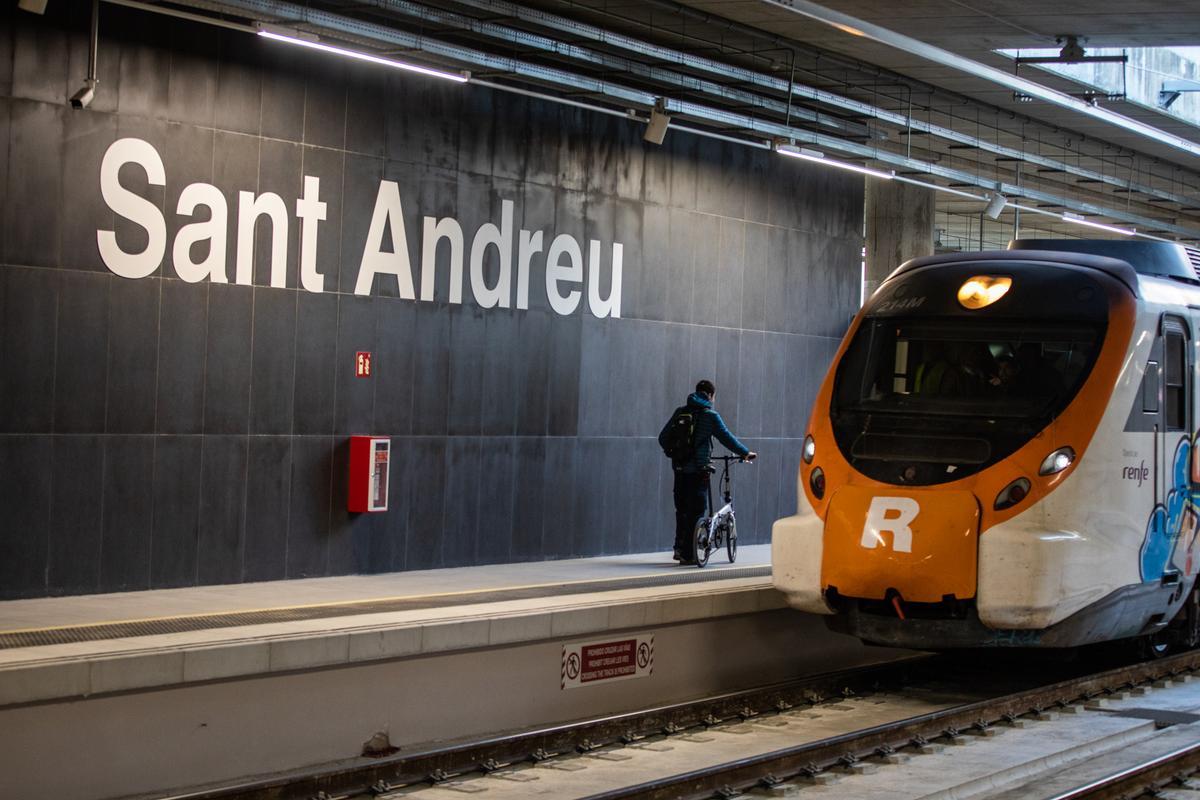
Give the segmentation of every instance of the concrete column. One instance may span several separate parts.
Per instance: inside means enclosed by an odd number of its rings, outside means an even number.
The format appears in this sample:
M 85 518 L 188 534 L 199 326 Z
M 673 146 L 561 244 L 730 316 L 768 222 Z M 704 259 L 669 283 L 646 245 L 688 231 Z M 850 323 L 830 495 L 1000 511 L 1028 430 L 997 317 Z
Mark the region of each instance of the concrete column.
M 896 181 L 867 180 L 865 197 L 866 277 L 865 296 L 869 297 L 886 277 L 903 262 L 915 257 L 932 255 L 934 251 L 934 194 L 933 190 Z

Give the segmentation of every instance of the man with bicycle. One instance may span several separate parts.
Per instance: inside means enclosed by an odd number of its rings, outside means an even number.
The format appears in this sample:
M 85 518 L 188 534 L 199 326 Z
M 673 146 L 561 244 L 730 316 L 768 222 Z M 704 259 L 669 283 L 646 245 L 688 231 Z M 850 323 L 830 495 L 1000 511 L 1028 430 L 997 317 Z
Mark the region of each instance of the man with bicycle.
M 715 387 L 710 380 L 700 380 L 684 405 L 676 410 L 660 433 L 658 440 L 664 451 L 672 460 L 674 479 L 673 495 L 676 514 L 676 528 L 674 559 L 683 564 L 695 563 L 693 531 L 697 522 L 704 513 L 708 504 L 712 449 L 712 440 L 714 436 L 733 453 L 751 461 L 757 456 L 731 433 L 718 412 L 714 409 Z

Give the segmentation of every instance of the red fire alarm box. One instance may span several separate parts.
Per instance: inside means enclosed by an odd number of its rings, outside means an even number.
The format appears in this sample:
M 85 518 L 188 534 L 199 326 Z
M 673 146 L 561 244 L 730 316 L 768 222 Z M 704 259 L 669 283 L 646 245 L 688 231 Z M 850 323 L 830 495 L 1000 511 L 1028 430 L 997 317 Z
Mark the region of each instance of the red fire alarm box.
M 388 478 L 390 454 L 390 439 L 386 437 L 364 436 L 350 436 L 350 465 L 348 503 L 348 510 L 352 512 L 382 512 L 388 509 Z

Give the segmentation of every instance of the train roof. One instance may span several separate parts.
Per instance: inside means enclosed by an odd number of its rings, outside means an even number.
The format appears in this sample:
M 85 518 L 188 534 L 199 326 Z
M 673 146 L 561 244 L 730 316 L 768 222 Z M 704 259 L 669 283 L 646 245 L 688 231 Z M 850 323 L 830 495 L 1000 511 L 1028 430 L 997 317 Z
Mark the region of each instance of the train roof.
M 1196 286 L 1200 284 L 1200 251 L 1170 242 L 1148 241 L 1062 239 L 1019 239 L 1011 241 L 1008 250 L 953 253 L 913 259 L 904 263 L 890 275 L 889 279 L 919 268 L 944 264 L 985 261 L 1045 261 L 1072 264 L 1102 271 L 1116 278 L 1138 295 L 1138 275 L 1171 279 Z

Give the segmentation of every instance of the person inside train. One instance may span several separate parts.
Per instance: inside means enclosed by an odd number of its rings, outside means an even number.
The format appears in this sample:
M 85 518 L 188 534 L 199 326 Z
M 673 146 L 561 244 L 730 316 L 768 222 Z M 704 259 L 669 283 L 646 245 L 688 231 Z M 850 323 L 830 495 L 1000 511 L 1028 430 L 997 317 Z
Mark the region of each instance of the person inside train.
M 961 389 L 961 382 L 959 373 L 952 361 L 953 354 L 943 341 L 929 340 L 922 343 L 923 358 L 915 373 L 913 391 L 916 395 L 931 398 L 957 395 Z
M 711 380 L 700 380 L 684 405 L 675 411 L 659 434 L 659 444 L 671 459 L 674 476 L 673 497 L 676 515 L 676 531 L 673 558 L 683 564 L 695 564 L 693 532 L 696 524 L 708 505 L 713 436 L 734 454 L 753 462 L 757 455 L 734 436 L 714 407 L 715 386 Z M 681 444 L 675 441 L 681 434 L 686 441 Z

